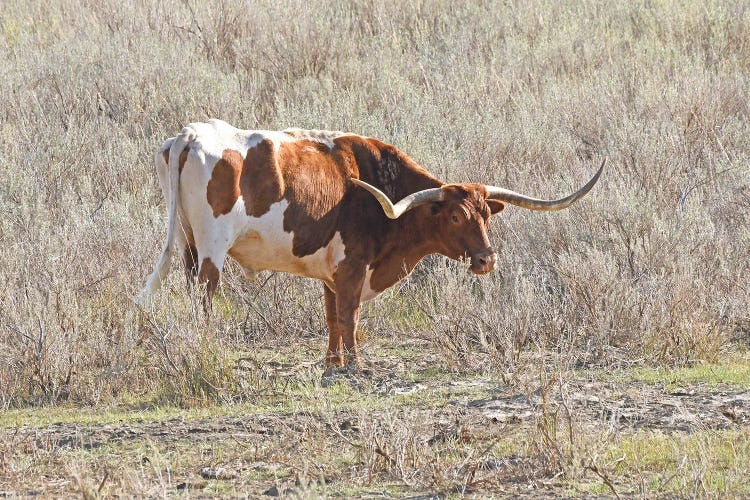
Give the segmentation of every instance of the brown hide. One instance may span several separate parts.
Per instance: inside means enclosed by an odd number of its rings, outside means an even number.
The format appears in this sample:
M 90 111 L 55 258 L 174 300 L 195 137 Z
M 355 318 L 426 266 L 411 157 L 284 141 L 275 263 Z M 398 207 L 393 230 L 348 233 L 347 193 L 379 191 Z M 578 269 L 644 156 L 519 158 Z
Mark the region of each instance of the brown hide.
M 198 278 L 199 283 L 206 286 L 205 306 L 207 310 L 211 310 L 211 302 L 219 281 L 220 273 L 216 265 L 212 262 L 210 258 L 206 257 L 201 263 Z
M 347 181 L 352 173 L 348 154 L 336 148 L 332 152 L 325 144 L 315 141 L 299 140 L 294 142 L 282 143 L 279 150 L 278 156 L 286 186 L 284 197 L 289 204 L 284 214 L 284 231 L 293 233 L 293 253 L 297 258 L 312 254 L 329 243 L 337 229 L 342 202 L 346 191 Z
M 223 152 L 222 157 L 215 165 L 212 171 L 212 175 L 207 186 L 207 201 L 212 208 L 214 217 L 218 217 L 229 213 L 240 195 L 239 182 L 243 162 L 241 154 L 237 151 L 227 149 Z
M 240 152 L 230 149 L 224 150 L 222 157 L 216 164 L 212 171 L 212 176 L 207 186 L 207 200 L 212 208 L 214 217 L 229 213 L 241 194 L 245 203 L 245 209 L 248 216 L 259 217 L 267 212 L 272 204 L 280 200 L 283 192 L 283 183 L 273 150 L 273 143 L 267 139 L 248 149 L 244 161 Z
M 353 232 L 354 236 L 344 240 L 347 245 L 347 252 L 360 253 L 373 271 L 369 284 L 370 288 L 378 292 L 385 290 L 407 275 L 424 256 L 436 251 L 437 238 L 435 222 L 430 206 L 420 207 L 395 220 L 388 219 L 375 199 L 363 189 L 353 189 L 352 205 L 346 210 L 356 221 L 343 228 L 342 234 Z M 380 189 L 395 202 L 417 191 L 441 186 L 442 182 L 435 178 L 398 149 L 375 139 L 366 139 L 356 136 L 346 136 L 335 140 L 337 147 L 351 150 L 355 158 L 360 179 Z M 350 249 L 348 240 L 360 247 Z
M 247 216 L 259 217 L 268 212 L 272 204 L 280 200 L 284 191 L 284 184 L 274 152 L 274 146 L 272 142 L 266 139 L 247 151 L 239 184 L 242 195 L 245 202 Z

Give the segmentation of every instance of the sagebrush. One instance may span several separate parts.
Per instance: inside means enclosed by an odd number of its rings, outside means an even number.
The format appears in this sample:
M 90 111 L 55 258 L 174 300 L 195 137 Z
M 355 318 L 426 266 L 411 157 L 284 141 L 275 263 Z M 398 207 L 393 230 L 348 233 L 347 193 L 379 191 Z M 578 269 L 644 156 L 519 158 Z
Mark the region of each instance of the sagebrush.
M 224 275 L 215 321 L 204 322 L 180 272 L 173 272 L 153 311 L 139 311 L 132 302 L 163 242 L 166 212 L 151 159 L 157 146 L 188 122 L 216 117 L 245 128 L 307 127 L 346 130 L 390 141 L 445 181 L 487 182 L 547 198 L 570 192 L 587 179 L 601 158 L 609 157 L 609 168 L 587 199 L 563 213 L 541 214 L 510 208 L 495 220 L 491 238 L 499 253 L 498 272 L 486 277 L 471 277 L 462 266 L 432 257 L 407 281 L 367 306 L 362 326 L 366 336 L 412 335 L 431 339 L 458 370 L 493 370 L 514 375 L 523 351 L 566 353 L 562 365 L 683 364 L 720 358 L 733 342 L 747 342 L 750 262 L 750 122 L 749 118 L 750 8 L 745 2 L 533 2 L 281 2 L 64 2 L 13 1 L 0 6 L 0 117 L 0 240 L 6 250 L 0 254 L 0 402 L 6 407 L 69 400 L 88 404 L 116 400 L 119 394 L 151 392 L 178 404 L 243 395 L 231 372 L 230 351 L 270 343 L 292 344 L 301 336 L 325 336 L 320 284 L 286 275 L 265 276 L 249 285 L 232 265 Z

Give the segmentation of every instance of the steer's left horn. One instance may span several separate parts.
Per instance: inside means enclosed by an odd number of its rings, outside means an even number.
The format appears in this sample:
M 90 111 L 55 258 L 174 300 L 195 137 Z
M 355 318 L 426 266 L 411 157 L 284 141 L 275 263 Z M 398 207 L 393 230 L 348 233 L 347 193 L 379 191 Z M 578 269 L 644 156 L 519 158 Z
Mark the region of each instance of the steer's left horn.
M 525 208 L 534 210 L 553 211 L 566 208 L 588 193 L 597 182 L 602 172 L 607 160 L 605 158 L 597 172 L 588 182 L 588 183 L 576 192 L 564 198 L 557 200 L 543 200 L 529 197 L 513 191 L 498 187 L 487 185 L 487 198 L 494 199 L 502 201 Z
M 424 204 L 434 202 L 443 201 L 444 195 L 442 188 L 432 188 L 416 192 L 404 198 L 394 205 L 390 200 L 387 195 L 375 187 L 358 179 L 350 178 L 353 183 L 367 190 L 378 200 L 387 216 L 392 219 L 396 219 L 409 210 Z

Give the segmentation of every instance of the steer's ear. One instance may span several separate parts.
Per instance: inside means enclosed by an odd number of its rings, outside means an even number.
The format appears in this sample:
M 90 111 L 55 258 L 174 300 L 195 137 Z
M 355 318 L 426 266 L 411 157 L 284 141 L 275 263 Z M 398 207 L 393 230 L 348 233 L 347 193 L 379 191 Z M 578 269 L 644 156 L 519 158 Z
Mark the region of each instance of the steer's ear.
M 490 209 L 492 215 L 493 215 L 500 212 L 505 208 L 505 204 L 502 201 L 491 199 L 486 200 L 486 201 Z

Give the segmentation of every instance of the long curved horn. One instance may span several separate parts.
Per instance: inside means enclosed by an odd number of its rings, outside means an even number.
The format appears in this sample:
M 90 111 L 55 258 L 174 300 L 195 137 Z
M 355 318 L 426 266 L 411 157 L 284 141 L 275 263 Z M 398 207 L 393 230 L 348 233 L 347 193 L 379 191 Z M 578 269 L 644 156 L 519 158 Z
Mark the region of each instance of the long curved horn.
M 564 198 L 557 200 L 543 200 L 525 196 L 519 193 L 499 187 L 487 185 L 488 199 L 495 199 L 532 210 L 553 211 L 566 208 L 588 193 L 597 182 L 602 172 L 607 160 L 605 157 L 600 167 L 597 172 L 588 182 L 588 183 L 576 192 Z
M 416 192 L 402 199 L 394 205 L 385 193 L 371 185 L 358 179 L 350 178 L 353 183 L 367 190 L 378 200 L 387 216 L 392 219 L 396 219 L 409 210 L 421 205 L 432 202 L 443 201 L 444 195 L 442 188 L 432 188 Z

